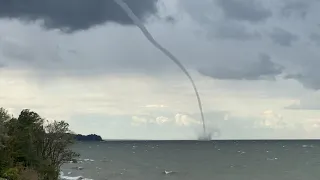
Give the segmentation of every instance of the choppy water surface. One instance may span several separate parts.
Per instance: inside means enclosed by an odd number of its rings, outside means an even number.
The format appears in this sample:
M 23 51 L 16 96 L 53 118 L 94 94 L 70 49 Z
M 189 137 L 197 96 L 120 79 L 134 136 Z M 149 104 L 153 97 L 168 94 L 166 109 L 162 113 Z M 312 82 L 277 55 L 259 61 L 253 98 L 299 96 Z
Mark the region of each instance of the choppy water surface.
M 61 168 L 65 176 L 81 176 L 96 180 L 161 180 L 165 179 L 172 180 L 207 180 L 211 179 L 220 180 L 311 180 L 319 180 L 320 176 L 320 141 L 214 141 L 208 142 L 186 141 L 171 141 L 135 142 L 104 142 L 78 143 L 73 147 L 75 151 L 79 152 L 82 156 L 78 163 L 70 163 L 66 164 Z

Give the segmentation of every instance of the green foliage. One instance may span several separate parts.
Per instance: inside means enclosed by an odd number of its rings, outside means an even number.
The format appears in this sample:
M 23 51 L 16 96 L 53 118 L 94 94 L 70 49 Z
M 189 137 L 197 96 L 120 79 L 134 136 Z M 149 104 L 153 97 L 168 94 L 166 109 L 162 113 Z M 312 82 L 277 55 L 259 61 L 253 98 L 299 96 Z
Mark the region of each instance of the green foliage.
M 6 110 L 0 107 L 0 177 L 6 177 L 9 179 L 13 179 L 17 178 L 17 180 L 23 179 L 23 177 L 19 177 L 19 174 L 27 174 L 42 180 L 54 180 L 58 179 L 59 171 L 61 166 L 64 162 L 69 161 L 79 156 L 79 155 L 68 148 L 74 143 L 74 136 L 70 133 L 69 124 L 63 121 L 55 121 L 44 125 L 45 120 L 38 115 L 38 114 L 27 109 L 23 110 L 17 118 L 10 117 Z
M 7 138 L 7 131 L 5 127 L 5 123 L 10 119 L 10 117 L 8 113 L 4 108 L 0 108 L 0 151 L 3 147 L 4 149 L 4 145 Z
M 11 180 L 19 180 L 19 172 L 18 168 L 10 168 L 3 173 L 3 177 Z

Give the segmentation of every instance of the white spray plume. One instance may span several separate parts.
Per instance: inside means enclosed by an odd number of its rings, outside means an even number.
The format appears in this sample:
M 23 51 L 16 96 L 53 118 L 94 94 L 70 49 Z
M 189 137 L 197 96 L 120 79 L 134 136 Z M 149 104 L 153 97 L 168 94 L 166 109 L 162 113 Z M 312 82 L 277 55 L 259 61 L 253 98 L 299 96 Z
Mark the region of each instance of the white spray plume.
M 205 135 L 206 133 L 206 128 L 205 121 L 203 113 L 201 100 L 196 86 L 192 78 L 186 69 L 178 59 L 169 51 L 160 45 L 153 37 L 148 31 L 141 21 L 133 12 L 127 4 L 122 0 L 114 0 L 125 12 L 134 23 L 142 32 L 147 39 L 157 48 L 174 62 L 185 74 L 191 82 L 196 95 L 201 115 L 202 122 L 203 126 L 203 131 Z

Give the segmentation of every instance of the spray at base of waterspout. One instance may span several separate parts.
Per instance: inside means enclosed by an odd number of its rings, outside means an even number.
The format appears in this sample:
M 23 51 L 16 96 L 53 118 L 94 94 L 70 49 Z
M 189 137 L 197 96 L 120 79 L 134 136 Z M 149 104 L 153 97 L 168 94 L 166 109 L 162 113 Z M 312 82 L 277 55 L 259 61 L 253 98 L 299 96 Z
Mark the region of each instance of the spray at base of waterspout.
M 203 133 L 198 134 L 197 139 L 201 141 L 208 141 L 212 140 L 216 138 L 220 138 L 221 134 L 221 132 L 219 128 L 209 128 L 205 130 L 208 130 L 206 131 L 201 132 Z
M 198 137 L 198 140 L 203 141 L 208 141 L 212 140 L 212 134 L 210 133 L 206 134 L 208 133 L 205 133 L 201 135 Z

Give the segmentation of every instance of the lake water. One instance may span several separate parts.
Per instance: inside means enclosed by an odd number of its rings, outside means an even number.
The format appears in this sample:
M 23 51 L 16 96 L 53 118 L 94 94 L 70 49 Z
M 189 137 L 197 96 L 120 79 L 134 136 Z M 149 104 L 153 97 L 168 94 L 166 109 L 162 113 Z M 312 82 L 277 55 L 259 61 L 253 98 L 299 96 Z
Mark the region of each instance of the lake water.
M 67 163 L 62 168 L 64 175 L 72 177 L 79 176 L 96 180 L 200 180 L 320 180 L 320 141 L 213 141 L 209 142 L 187 141 L 144 141 L 136 142 L 132 141 L 126 142 L 101 142 L 79 143 L 74 145 L 73 149 L 81 154 L 81 160 L 77 163 Z

